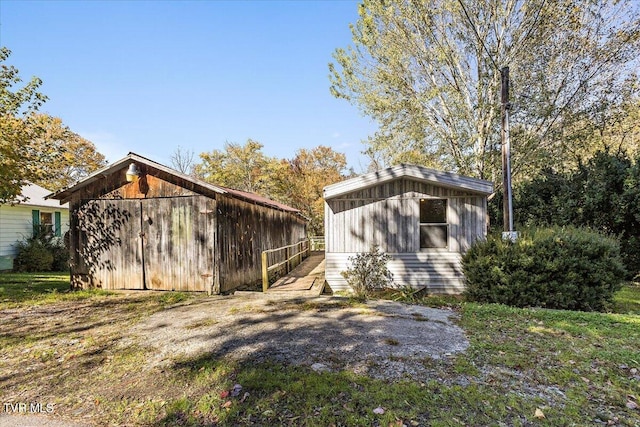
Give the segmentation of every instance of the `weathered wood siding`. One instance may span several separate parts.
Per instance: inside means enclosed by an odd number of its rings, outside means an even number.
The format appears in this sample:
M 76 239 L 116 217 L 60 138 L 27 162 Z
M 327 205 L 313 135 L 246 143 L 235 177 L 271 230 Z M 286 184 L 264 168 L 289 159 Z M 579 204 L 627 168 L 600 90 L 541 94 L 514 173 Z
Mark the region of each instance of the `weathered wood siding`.
M 191 291 L 211 291 L 214 283 L 215 201 L 202 196 L 173 198 L 111 200 L 103 199 L 86 201 L 78 208 L 79 230 L 73 262 L 74 285 L 78 287 L 96 287 L 106 289 L 141 289 Z
M 463 279 L 460 263 L 461 254 L 478 238 L 486 236 L 487 214 L 486 197 L 461 190 L 446 188 L 410 179 L 398 179 L 377 186 L 360 190 L 330 199 L 325 202 L 326 258 L 326 279 L 334 291 L 348 287 L 340 273 L 347 269 L 349 257 L 362 252 L 367 252 L 374 244 L 393 257 L 388 267 L 394 274 L 397 283 L 415 286 L 428 286 L 431 291 L 456 293 L 462 289 Z M 447 198 L 448 243 L 448 249 L 420 249 L 419 211 L 421 198 Z
M 72 217 L 72 223 L 70 243 L 73 249 L 71 263 L 71 275 L 72 285 L 76 288 L 129 289 L 144 289 L 143 273 L 141 212 L 142 208 L 140 202 L 135 200 L 87 200 L 75 209 L 75 213 Z
M 214 259 L 216 232 L 216 201 L 203 196 L 192 196 L 190 197 L 180 197 L 149 199 L 141 201 L 143 208 L 142 215 L 145 283 L 147 289 L 185 291 L 211 291 L 214 284 Z
M 101 287 L 109 289 L 150 289 L 225 292 L 242 285 L 260 281 L 261 273 L 261 251 L 298 242 L 306 237 L 306 221 L 295 213 L 273 208 L 208 189 L 203 185 L 170 175 L 166 172 L 147 168 L 138 182 L 126 183 L 124 168 L 88 184 L 72 193 L 70 200 L 71 209 L 79 215 L 73 215 L 70 246 L 72 254 L 72 282 L 75 287 Z
M 230 197 L 218 196 L 218 242 L 220 285 L 223 293 L 242 285 L 260 282 L 261 278 L 261 254 L 263 250 L 272 249 L 299 242 L 306 237 L 306 221 L 298 215 L 266 207 Z
M 70 231 L 71 275 L 72 286 L 76 288 L 100 287 L 107 289 L 145 289 L 141 233 L 143 229 L 141 200 L 151 197 L 166 197 L 191 195 L 195 193 L 156 176 L 148 175 L 136 182 L 126 182 L 124 167 L 120 173 L 113 173 L 84 187 L 73 193 L 70 202 Z

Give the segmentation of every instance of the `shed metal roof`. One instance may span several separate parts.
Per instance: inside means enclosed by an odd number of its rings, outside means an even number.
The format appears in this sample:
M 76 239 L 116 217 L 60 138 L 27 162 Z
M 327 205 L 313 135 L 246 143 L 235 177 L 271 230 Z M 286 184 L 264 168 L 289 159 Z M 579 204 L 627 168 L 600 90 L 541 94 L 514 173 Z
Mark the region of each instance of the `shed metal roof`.
M 396 179 L 407 178 L 453 189 L 457 189 L 474 193 L 486 195 L 493 193 L 493 184 L 488 181 L 464 176 L 449 172 L 440 171 L 416 165 L 403 164 L 369 173 L 324 187 L 324 199 L 331 199 L 360 190 L 373 187 Z
M 61 205 L 68 201 L 73 193 L 83 188 L 91 183 L 101 179 L 126 167 L 132 162 L 142 164 L 150 168 L 158 170 L 184 181 L 188 182 L 194 185 L 197 192 L 210 193 L 225 194 L 239 199 L 293 213 L 299 213 L 301 212 L 297 209 L 256 194 L 218 186 L 185 174 L 144 157 L 134 153 L 130 152 L 127 156 L 93 173 L 84 179 L 74 185 L 51 194 L 49 194 L 44 198 L 60 200 Z

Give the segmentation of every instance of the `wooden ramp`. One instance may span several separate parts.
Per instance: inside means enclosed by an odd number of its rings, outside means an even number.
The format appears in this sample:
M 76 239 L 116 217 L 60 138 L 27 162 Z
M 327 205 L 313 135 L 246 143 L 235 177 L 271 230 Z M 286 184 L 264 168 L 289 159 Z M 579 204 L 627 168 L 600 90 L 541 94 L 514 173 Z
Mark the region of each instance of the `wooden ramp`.
M 279 279 L 269 287 L 267 293 L 292 293 L 304 295 L 318 295 L 323 291 L 325 278 L 325 256 L 324 252 L 313 252 L 309 257 L 287 275 Z

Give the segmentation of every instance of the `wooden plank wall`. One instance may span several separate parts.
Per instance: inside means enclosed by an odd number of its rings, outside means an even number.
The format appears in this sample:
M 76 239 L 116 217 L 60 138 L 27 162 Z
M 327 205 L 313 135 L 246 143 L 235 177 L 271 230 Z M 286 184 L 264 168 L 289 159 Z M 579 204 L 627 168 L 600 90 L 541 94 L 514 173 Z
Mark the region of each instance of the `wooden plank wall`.
M 216 228 L 216 201 L 202 196 L 142 199 L 142 220 L 144 236 L 144 264 L 146 288 L 154 290 L 197 291 L 211 291 L 214 283 L 214 260 Z
M 211 290 L 215 293 L 225 292 L 242 285 L 261 281 L 261 251 L 298 242 L 306 237 L 306 221 L 297 214 L 275 209 L 212 192 L 200 197 L 193 191 L 167 181 L 168 177 L 148 174 L 137 182 L 128 184 L 124 178 L 125 167 L 120 173 L 114 173 L 88 185 L 73 194 L 70 201 L 71 210 L 77 213 L 88 207 L 106 207 L 110 199 L 112 206 L 125 206 L 131 217 L 115 237 L 129 246 L 121 248 L 133 255 L 135 265 L 142 267 L 142 257 L 146 255 L 144 272 L 147 288 L 185 290 Z M 71 274 L 73 287 L 143 288 L 141 284 L 123 277 L 107 276 L 100 263 L 106 260 L 90 258 L 88 250 L 98 241 L 88 242 L 84 228 L 92 226 L 100 214 L 94 211 L 94 219 L 87 221 L 85 217 L 79 221 L 77 215 L 71 215 L 70 240 L 72 259 Z M 139 250 L 135 240 L 142 230 L 145 236 L 145 251 Z M 109 228 L 110 222 L 101 225 Z M 107 250 L 103 256 L 109 257 Z M 140 225 L 134 230 L 134 224 Z
M 218 247 L 220 275 L 220 288 L 223 293 L 245 284 L 258 283 L 261 279 L 261 252 L 268 249 L 272 249 L 298 242 L 306 237 L 306 221 L 298 215 L 274 209 L 225 196 L 218 196 L 217 200 L 218 216 Z
M 71 259 L 70 266 L 72 287 L 77 289 L 81 288 L 102 287 L 110 289 L 143 289 L 142 252 L 142 241 L 135 242 L 142 230 L 141 220 L 142 208 L 139 200 L 149 197 L 170 197 L 196 195 L 193 191 L 174 184 L 161 178 L 148 174 L 136 182 L 128 183 L 125 177 L 126 166 L 118 173 L 113 173 L 84 187 L 73 193 L 70 200 L 69 237 Z M 129 245 L 130 258 L 127 262 L 134 264 L 131 278 L 115 271 L 127 271 L 124 266 L 109 270 L 109 261 L 117 263 L 122 249 L 114 248 L 115 259 L 111 260 L 104 246 L 113 247 L 112 239 L 120 239 L 122 245 Z M 136 203 L 135 205 L 107 203 L 108 200 L 118 201 L 129 200 Z M 107 209 L 108 205 L 110 210 L 100 213 L 98 209 Z M 106 242 L 100 248 L 100 238 Z M 131 218 L 138 218 L 135 222 L 131 222 Z M 211 246 L 215 245 L 215 240 L 211 240 Z M 118 224 L 121 229 L 113 230 Z
M 71 270 L 72 287 L 77 288 L 132 289 L 143 289 L 142 253 L 141 226 L 141 206 L 139 201 L 127 200 L 103 200 L 87 200 L 75 209 L 76 215 L 72 215 L 72 231 L 69 236 L 72 249 Z

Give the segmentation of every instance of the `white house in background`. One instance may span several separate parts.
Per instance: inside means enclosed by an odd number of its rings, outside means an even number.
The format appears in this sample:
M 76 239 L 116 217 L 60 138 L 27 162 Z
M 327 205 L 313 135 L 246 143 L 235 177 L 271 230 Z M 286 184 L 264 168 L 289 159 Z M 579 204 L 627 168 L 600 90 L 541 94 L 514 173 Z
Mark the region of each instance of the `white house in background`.
M 34 226 L 45 225 L 50 226 L 52 232 L 56 236 L 63 236 L 69 226 L 69 215 L 68 204 L 62 205 L 56 200 L 47 200 L 44 198 L 52 192 L 34 184 L 27 184 L 22 189 L 22 194 L 27 200 L 13 205 L 9 204 L 0 204 L 0 270 L 8 270 L 13 268 L 13 260 L 16 254 L 16 243 L 33 235 Z
M 372 245 L 376 245 L 391 257 L 387 267 L 393 273 L 396 286 L 426 287 L 429 293 L 461 293 L 464 289 L 464 278 L 461 266 L 461 256 L 474 241 L 485 237 L 487 232 L 487 196 L 493 192 L 493 186 L 490 182 L 414 165 L 400 165 L 360 176 L 324 187 L 325 213 L 326 279 L 332 290 L 346 290 L 350 287 L 340 273 L 350 266 L 349 258 L 363 252 L 369 251 Z

